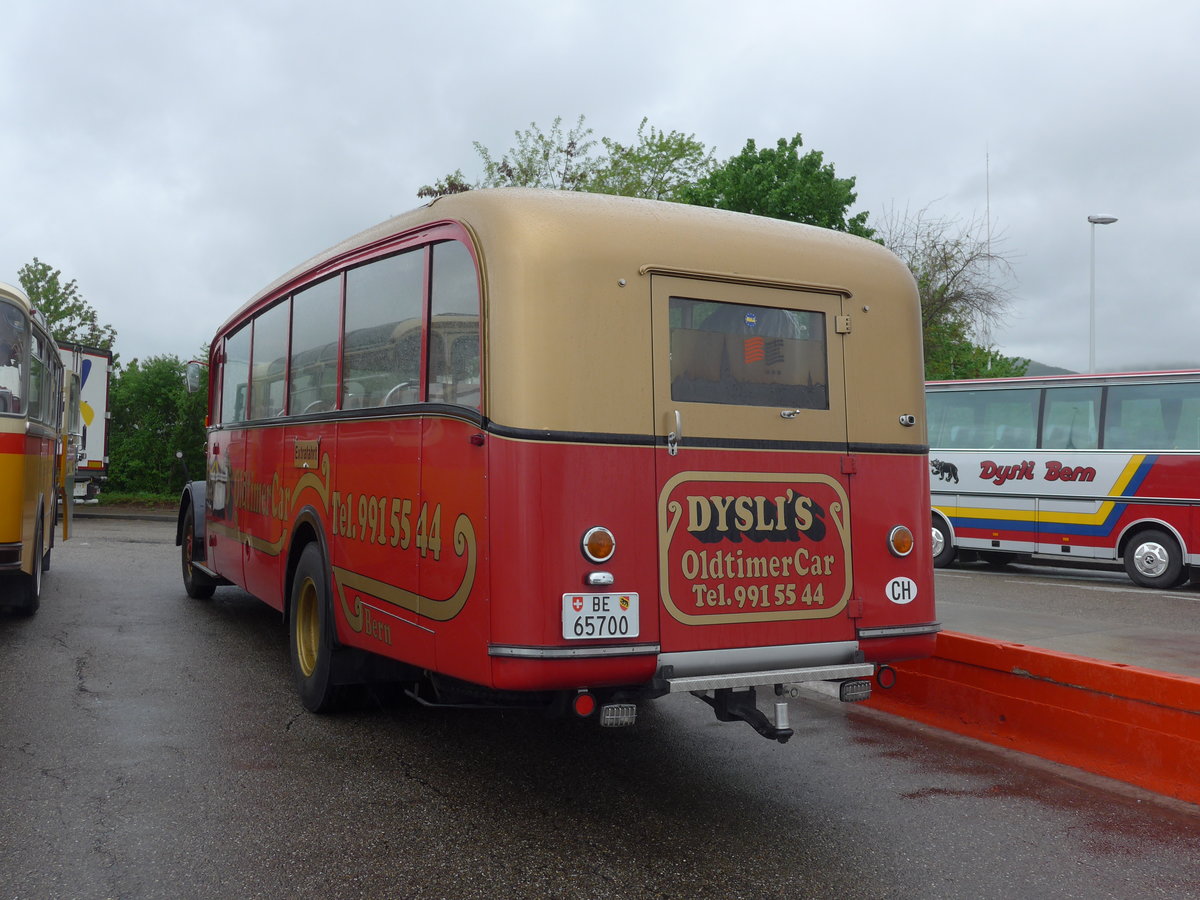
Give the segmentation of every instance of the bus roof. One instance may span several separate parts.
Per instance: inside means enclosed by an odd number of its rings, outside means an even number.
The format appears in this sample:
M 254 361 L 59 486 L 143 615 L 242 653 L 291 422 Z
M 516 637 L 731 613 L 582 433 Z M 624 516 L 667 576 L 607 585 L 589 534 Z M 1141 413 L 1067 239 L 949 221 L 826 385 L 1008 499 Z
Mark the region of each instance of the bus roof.
M 4 282 L 0 282 L 0 296 L 16 301 L 28 309 L 32 306 L 31 302 L 27 295 L 20 289 L 10 284 Z
M 1048 386 L 1059 387 L 1094 384 L 1107 384 L 1134 381 L 1191 380 L 1200 378 L 1200 370 L 1191 369 L 1087 374 L 1066 373 L 1053 375 L 932 381 L 925 383 L 928 390 L 975 389 L 1000 389 L 1008 387 L 1029 387 Z
M 261 305 L 375 245 L 385 246 L 398 237 L 445 223 L 459 223 L 482 241 L 484 254 L 511 254 L 519 259 L 539 250 L 543 262 L 570 248 L 565 265 L 585 247 L 588 257 L 608 257 L 627 265 L 631 259 L 644 260 L 648 266 L 660 263 L 692 273 L 715 272 L 736 276 L 740 271 L 753 279 L 851 296 L 864 285 L 912 276 L 897 257 L 876 243 L 841 232 L 777 219 L 663 201 L 547 189 L 506 188 L 474 190 L 444 197 L 360 232 L 304 262 L 256 293 L 218 331 L 224 333 Z M 814 267 L 809 255 L 820 255 L 821 284 L 805 284 Z

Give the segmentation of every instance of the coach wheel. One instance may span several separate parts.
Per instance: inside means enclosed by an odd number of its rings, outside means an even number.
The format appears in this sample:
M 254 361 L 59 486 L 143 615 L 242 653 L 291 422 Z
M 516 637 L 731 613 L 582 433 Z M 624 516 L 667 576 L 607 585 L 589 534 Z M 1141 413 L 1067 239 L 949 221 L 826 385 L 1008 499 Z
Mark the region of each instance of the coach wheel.
M 31 562 L 30 573 L 15 573 L 17 588 L 13 607 L 18 614 L 28 616 L 35 614 L 39 608 L 42 583 L 44 553 L 43 540 L 43 523 L 40 515 L 35 530 L 33 546 L 33 558 Z
M 932 526 L 932 549 L 934 566 L 939 569 L 949 566 L 954 560 L 956 552 L 951 539 L 948 527 L 943 521 L 935 517 Z
M 294 679 L 304 707 L 314 713 L 335 711 L 342 693 L 333 680 L 333 626 L 329 601 L 329 577 L 319 545 L 314 542 L 307 545 L 301 553 L 292 584 L 289 619 L 290 655 Z
M 195 527 L 193 515 L 193 510 L 189 508 L 185 512 L 185 520 L 181 546 L 181 561 L 182 575 L 186 592 L 189 597 L 196 599 L 207 599 L 212 597 L 215 591 L 215 585 L 208 576 L 196 569 L 193 562 L 195 538 Z
M 1174 538 L 1163 530 L 1151 529 L 1135 535 L 1126 546 L 1124 553 L 1124 563 L 1128 575 L 1133 582 L 1143 587 L 1156 588 L 1169 588 L 1180 584 L 1185 577 L 1182 553 Z

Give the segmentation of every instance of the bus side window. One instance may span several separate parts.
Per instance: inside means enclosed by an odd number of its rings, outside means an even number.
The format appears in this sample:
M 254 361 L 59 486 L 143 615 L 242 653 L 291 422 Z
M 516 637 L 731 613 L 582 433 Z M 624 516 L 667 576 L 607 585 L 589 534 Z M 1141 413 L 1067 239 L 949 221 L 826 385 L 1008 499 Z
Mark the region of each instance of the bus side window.
M 481 404 L 481 364 L 479 318 L 479 291 L 473 258 L 465 245 L 453 241 L 433 245 L 431 316 L 429 348 L 429 401 L 455 404 L 479 409 Z
M 1043 432 L 1042 449 L 1064 449 L 1073 450 L 1094 449 L 1098 448 L 1098 424 L 1101 394 L 1101 387 L 1047 388 L 1042 423 Z
M 42 399 L 44 394 L 45 366 L 43 359 L 44 348 L 40 334 L 33 333 L 31 343 L 31 352 L 28 401 L 28 415 L 35 419 L 42 419 Z
M 1104 445 L 1106 449 L 1200 450 L 1200 385 L 1192 383 L 1150 385 L 1117 385 L 1109 388 L 1107 400 Z
M 420 248 L 351 269 L 347 275 L 342 398 L 343 408 L 366 408 L 415 402 L 420 399 L 420 350 L 421 344 L 424 268 L 424 251 Z
M 286 369 L 286 359 L 288 339 L 289 304 L 285 301 L 256 316 L 254 324 L 253 339 L 253 374 L 251 396 L 251 418 L 256 419 L 273 417 L 282 415 L 284 405 L 283 386 Z
M 246 325 L 225 339 L 224 361 L 222 367 L 222 399 L 220 415 L 220 421 L 225 424 L 237 423 L 245 421 L 249 377 L 250 351 L 250 327 Z
M 337 401 L 337 339 L 341 300 L 341 278 L 333 277 L 294 294 L 292 306 L 291 352 L 288 369 L 288 415 L 299 415 L 333 410 Z

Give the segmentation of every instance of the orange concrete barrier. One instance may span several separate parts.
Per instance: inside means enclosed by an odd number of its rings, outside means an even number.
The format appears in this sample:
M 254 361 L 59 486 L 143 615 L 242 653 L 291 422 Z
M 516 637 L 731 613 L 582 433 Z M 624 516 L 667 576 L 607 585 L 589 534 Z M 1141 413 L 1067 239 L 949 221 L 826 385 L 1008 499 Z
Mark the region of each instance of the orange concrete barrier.
M 950 731 L 1042 757 L 1193 803 L 1200 803 L 1200 680 L 953 632 L 939 633 L 934 657 L 894 665 L 898 678 L 890 690 L 875 689 L 867 705 Z

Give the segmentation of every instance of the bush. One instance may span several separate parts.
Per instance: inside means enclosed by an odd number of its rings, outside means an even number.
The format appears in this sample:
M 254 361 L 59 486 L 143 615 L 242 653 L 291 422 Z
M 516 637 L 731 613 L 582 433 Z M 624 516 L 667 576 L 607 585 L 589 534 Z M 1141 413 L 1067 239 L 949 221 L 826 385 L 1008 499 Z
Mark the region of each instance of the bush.
M 135 359 L 115 377 L 110 387 L 109 471 L 106 492 L 177 495 L 185 481 L 185 468 L 176 457 L 176 451 L 183 451 L 187 472 L 192 479 L 204 478 L 206 387 L 195 394 L 187 392 L 183 377 L 185 363 L 175 356 L 155 356 L 142 363 Z

